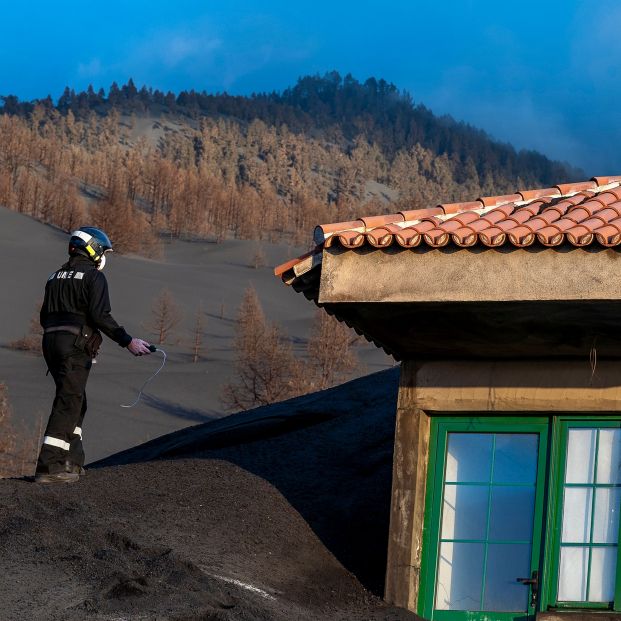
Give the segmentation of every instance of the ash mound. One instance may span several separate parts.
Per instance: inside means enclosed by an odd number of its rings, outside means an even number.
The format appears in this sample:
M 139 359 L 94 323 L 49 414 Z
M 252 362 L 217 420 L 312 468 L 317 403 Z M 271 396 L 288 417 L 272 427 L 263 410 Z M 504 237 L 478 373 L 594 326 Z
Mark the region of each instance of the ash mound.
M 381 599 L 386 560 L 397 369 L 391 369 L 318 393 L 231 416 L 171 434 L 93 464 L 79 484 L 42 486 L 23 480 L 0 480 L 0 621 L 47 621 L 109 620 L 232 621 L 415 620 L 416 615 L 385 605 Z

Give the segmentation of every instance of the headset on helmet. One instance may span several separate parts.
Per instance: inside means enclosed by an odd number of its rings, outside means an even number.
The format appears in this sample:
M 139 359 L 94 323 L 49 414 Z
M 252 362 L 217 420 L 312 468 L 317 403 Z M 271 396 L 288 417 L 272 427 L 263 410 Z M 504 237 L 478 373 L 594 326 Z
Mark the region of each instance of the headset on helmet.
M 103 231 L 94 227 L 82 227 L 72 232 L 69 244 L 69 255 L 82 254 L 90 258 L 97 266 L 99 270 L 103 269 L 105 262 L 105 253 L 113 250 L 111 241 Z

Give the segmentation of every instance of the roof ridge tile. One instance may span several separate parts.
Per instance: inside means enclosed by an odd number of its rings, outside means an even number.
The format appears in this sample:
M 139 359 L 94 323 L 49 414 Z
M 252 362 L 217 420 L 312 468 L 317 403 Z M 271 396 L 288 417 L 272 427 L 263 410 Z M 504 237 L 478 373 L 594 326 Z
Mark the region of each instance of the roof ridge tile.
M 578 193 L 587 190 L 595 189 L 599 186 L 595 181 L 591 180 L 591 181 L 580 182 L 574 183 L 560 184 L 555 187 L 560 191 L 561 195 L 568 195 Z
M 439 215 L 444 213 L 441 205 L 436 207 L 416 209 L 414 210 L 407 210 L 399 212 L 403 217 L 405 222 L 409 221 L 416 220 L 433 215 Z
M 559 196 L 561 195 L 557 186 L 553 188 L 549 188 L 529 190 L 522 190 L 518 192 L 521 196 L 523 201 L 527 201 L 539 198 L 546 197 Z
M 480 209 L 486 206 L 479 200 L 475 200 L 477 201 L 438 204 L 440 205 L 436 206 L 444 211 L 442 212 L 447 215 L 459 213 L 476 209 Z
M 621 182 L 621 176 L 600 176 L 598 177 L 592 177 L 591 180 L 596 182 L 598 186 L 610 185 L 611 184 Z
M 513 194 L 483 197 L 477 198 L 484 206 L 489 207 L 491 206 L 496 207 L 509 203 L 514 203 L 522 199 L 522 195 L 517 193 Z
M 399 212 L 395 214 L 381 215 L 365 217 L 359 218 L 364 224 L 366 229 L 370 229 L 387 224 L 392 223 L 399 222 L 403 222 L 405 219 L 402 214 Z

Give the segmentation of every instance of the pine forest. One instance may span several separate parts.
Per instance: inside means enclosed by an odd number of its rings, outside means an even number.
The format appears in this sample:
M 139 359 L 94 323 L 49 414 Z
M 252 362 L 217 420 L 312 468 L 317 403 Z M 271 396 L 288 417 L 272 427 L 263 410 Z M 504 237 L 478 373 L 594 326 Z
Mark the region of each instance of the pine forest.
M 351 220 L 364 215 L 385 213 L 510 192 L 518 188 L 543 187 L 580 176 L 580 172 L 533 151 L 516 151 L 512 146 L 496 142 L 483 132 L 447 117 L 438 117 L 391 84 L 372 78 L 362 83 L 335 73 L 301 78 L 295 86 L 280 93 L 241 96 L 187 92 L 176 94 L 135 86 L 131 80 L 125 85 L 77 93 L 67 88 L 56 104 L 50 97 L 26 103 L 4 95 L 0 109 L 0 204 L 66 230 L 86 221 L 107 230 L 120 251 L 157 255 L 162 237 L 222 240 L 229 237 L 286 241 L 296 245 L 309 245 L 315 224 Z

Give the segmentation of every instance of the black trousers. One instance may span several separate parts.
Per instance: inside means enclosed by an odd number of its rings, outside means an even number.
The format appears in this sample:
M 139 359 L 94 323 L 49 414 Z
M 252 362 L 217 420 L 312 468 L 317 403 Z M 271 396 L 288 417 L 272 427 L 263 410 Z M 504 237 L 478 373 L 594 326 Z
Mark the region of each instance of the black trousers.
M 81 430 L 87 407 L 85 389 L 92 363 L 91 356 L 81 349 L 75 346 L 76 335 L 68 332 L 57 331 L 43 335 L 43 352 L 46 363 L 56 385 L 56 393 L 37 464 L 37 472 L 52 474 L 85 464 Z

